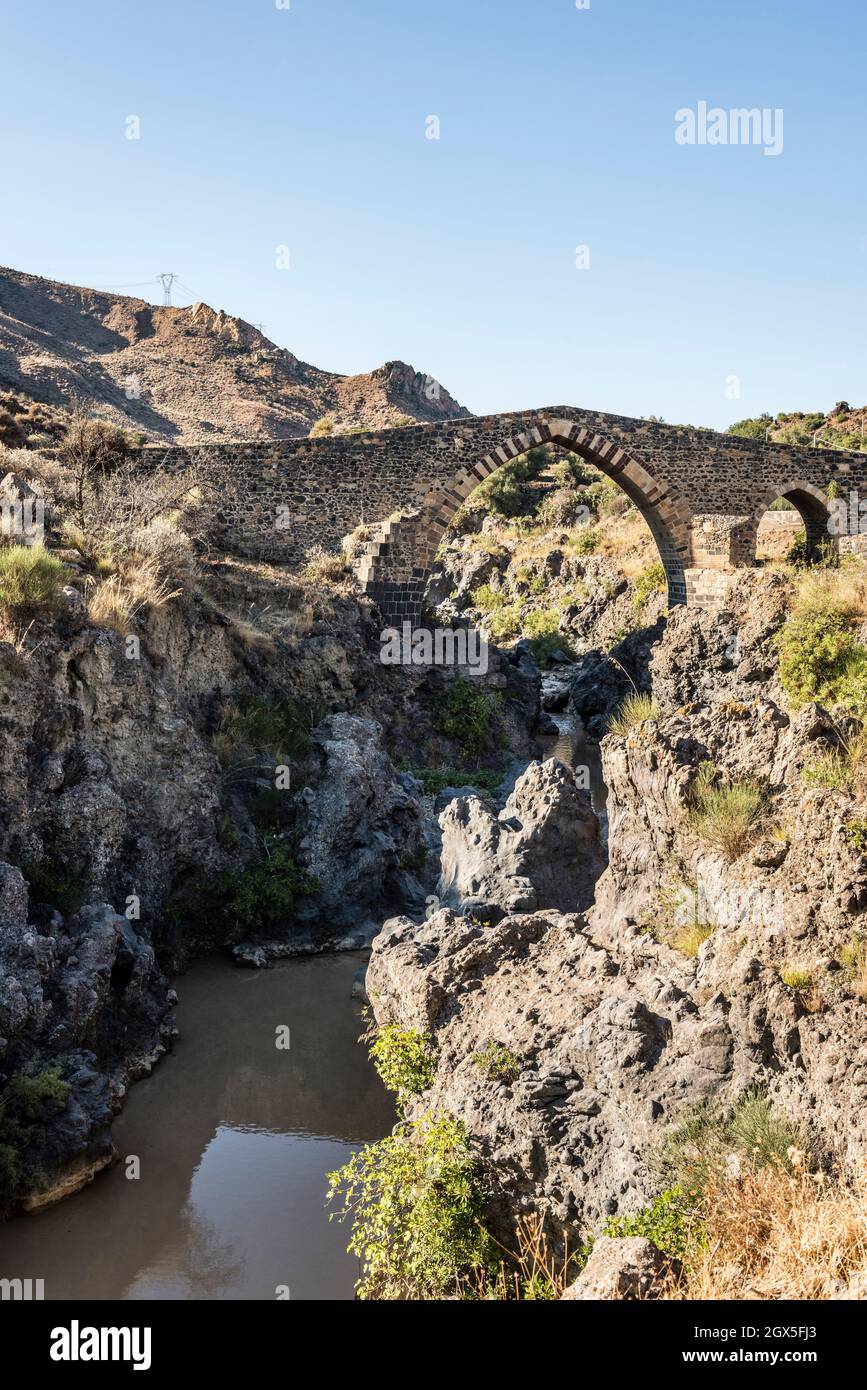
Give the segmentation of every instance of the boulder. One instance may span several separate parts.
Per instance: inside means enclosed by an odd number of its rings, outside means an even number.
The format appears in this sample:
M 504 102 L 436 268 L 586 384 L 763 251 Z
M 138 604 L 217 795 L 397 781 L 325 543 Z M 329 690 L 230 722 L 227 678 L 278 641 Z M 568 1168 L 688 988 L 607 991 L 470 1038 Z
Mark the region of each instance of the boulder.
M 563 1300 L 624 1300 L 645 1299 L 658 1296 L 675 1271 L 675 1266 L 650 1240 L 639 1237 L 612 1238 L 599 1237 L 582 1273 L 563 1295 Z
M 603 862 L 599 826 L 587 792 L 576 787 L 574 776 L 562 763 L 552 760 L 544 763 L 532 762 L 518 781 L 499 815 L 476 795 L 460 796 L 449 803 L 439 818 L 443 836 L 441 874 L 436 893 L 443 905 L 459 908 L 477 899 L 516 912 L 550 908 L 575 912 L 587 906 Z

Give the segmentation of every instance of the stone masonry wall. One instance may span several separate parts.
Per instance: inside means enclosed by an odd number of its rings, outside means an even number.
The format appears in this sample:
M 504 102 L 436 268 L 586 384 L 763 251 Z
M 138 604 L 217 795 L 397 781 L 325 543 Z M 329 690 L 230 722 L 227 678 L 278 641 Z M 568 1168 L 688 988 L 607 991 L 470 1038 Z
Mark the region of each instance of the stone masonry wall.
M 315 544 L 338 550 L 342 538 L 363 521 L 375 531 L 359 572 L 370 593 L 397 617 L 416 613 L 428 568 L 440 538 L 458 507 L 486 476 L 533 445 L 553 441 L 582 455 L 621 485 L 645 517 L 658 543 L 673 602 L 695 601 L 698 592 L 718 592 L 718 585 L 687 580 L 690 570 L 726 570 L 754 562 L 756 533 L 761 516 L 778 496 L 788 493 L 806 519 L 810 535 L 820 533 L 829 483 L 867 495 L 867 456 L 829 450 L 783 446 L 683 427 L 559 407 L 514 414 L 466 418 L 371 433 L 324 438 L 190 446 L 152 446 L 137 452 L 140 465 L 182 468 L 194 457 L 219 493 L 223 544 L 250 557 L 299 566 Z

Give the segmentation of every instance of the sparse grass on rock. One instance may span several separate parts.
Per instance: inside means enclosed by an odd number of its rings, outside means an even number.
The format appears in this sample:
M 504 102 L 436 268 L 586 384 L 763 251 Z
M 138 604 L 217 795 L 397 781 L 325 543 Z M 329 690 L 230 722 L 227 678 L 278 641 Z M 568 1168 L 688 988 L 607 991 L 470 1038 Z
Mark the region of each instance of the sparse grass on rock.
M 720 782 L 718 772 L 712 763 L 706 762 L 701 764 L 690 791 L 688 807 L 688 823 L 696 835 L 711 847 L 718 850 L 731 862 L 738 858 L 752 841 L 765 811 L 766 795 L 763 789 L 754 781 L 741 779 L 726 783 Z
M 659 706 L 651 695 L 634 693 L 626 697 L 618 713 L 609 720 L 608 727 L 609 732 L 623 736 L 627 735 L 634 728 L 650 720 L 658 720 L 660 716 Z
M 68 573 L 63 563 L 43 546 L 3 545 L 0 549 L 0 611 L 15 616 L 51 606 L 57 599 Z

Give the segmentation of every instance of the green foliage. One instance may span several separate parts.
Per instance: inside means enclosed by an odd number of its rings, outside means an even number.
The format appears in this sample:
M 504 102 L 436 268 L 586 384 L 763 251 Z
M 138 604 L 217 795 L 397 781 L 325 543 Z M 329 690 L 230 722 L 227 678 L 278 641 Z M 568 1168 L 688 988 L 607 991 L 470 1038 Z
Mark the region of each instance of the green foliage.
M 486 1044 L 484 1049 L 473 1057 L 473 1062 L 491 1079 L 510 1083 L 516 1080 L 520 1071 L 519 1061 L 515 1054 L 502 1044 L 492 1040 Z
M 560 488 L 572 488 L 581 487 L 590 483 L 595 475 L 595 471 L 590 467 L 576 454 L 569 452 L 558 456 L 549 471 L 552 478 Z
M 853 931 L 847 944 L 840 949 L 840 961 L 848 980 L 855 981 L 865 969 L 865 962 L 867 962 L 867 947 L 865 940 Z
M 720 850 L 730 862 L 737 858 L 747 846 L 764 813 L 767 795 L 757 783 L 745 778 L 721 784 L 714 763 L 702 762 L 691 788 L 688 803 L 688 822 L 695 833 L 713 848 Z
M 496 642 L 504 642 L 512 640 L 520 635 L 522 626 L 522 611 L 520 602 L 513 602 L 491 613 L 486 624 L 491 637 Z
M 534 656 L 539 665 L 543 665 L 550 660 L 555 651 L 562 651 L 567 655 L 573 655 L 568 637 L 561 633 L 559 628 L 561 613 L 559 608 L 532 610 L 523 622 L 523 632 L 530 640 Z
M 745 1156 L 758 1168 L 774 1162 L 789 1171 L 793 1170 L 791 1150 L 803 1148 L 803 1140 L 797 1129 L 775 1113 L 765 1095 L 757 1089 L 752 1089 L 742 1096 L 735 1106 L 727 1131 L 727 1137 L 737 1152 Z
M 737 422 L 731 426 L 727 432 L 731 435 L 748 438 L 765 440 L 768 429 L 773 425 L 773 417 L 769 414 L 764 414 L 757 418 L 747 419 Z
M 689 959 L 697 959 L 701 946 L 712 936 L 714 928 L 711 922 L 697 922 L 690 924 L 684 924 L 675 935 L 671 945 Z
M 386 1025 L 379 1029 L 369 1050 L 369 1054 L 386 1088 L 395 1093 L 402 1108 L 409 1096 L 420 1095 L 433 1084 L 435 1073 L 430 1038 L 413 1030 L 403 1030 L 394 1025 Z
M 600 541 L 599 528 L 587 524 L 580 527 L 570 539 L 569 547 L 575 554 L 582 555 L 594 553 L 598 548 Z
M 20 545 L 0 545 L 0 609 L 12 614 L 25 613 L 39 607 L 49 606 L 55 602 L 68 574 L 63 563 L 41 545 L 30 546 Z
M 655 562 L 636 576 L 634 583 L 634 590 L 632 600 L 632 610 L 636 616 L 641 613 L 654 593 L 665 592 L 667 581 L 665 571 L 661 562 Z
M 623 736 L 627 735 L 632 729 L 650 720 L 659 720 L 660 711 L 656 701 L 650 695 L 634 693 L 626 697 L 617 714 L 611 717 L 608 723 L 608 731 Z
M 867 818 L 850 819 L 845 826 L 843 832 L 846 843 L 853 849 L 862 855 L 867 856 Z
M 482 585 L 473 592 L 471 598 L 472 606 L 484 613 L 496 613 L 509 603 L 508 595 L 502 590 L 495 590 L 487 583 Z
M 202 876 L 185 878 L 180 889 L 170 896 L 165 909 L 167 919 L 176 927 L 209 938 L 218 930 L 227 946 L 236 945 L 248 935 L 260 929 L 283 926 L 291 918 L 297 897 L 315 893 L 319 887 L 318 880 L 297 863 L 289 840 L 277 833 L 266 831 L 262 836 L 252 861 L 241 869 L 228 869 L 209 877 Z
M 831 607 L 796 612 L 786 623 L 778 636 L 781 680 L 789 699 L 796 708 L 810 701 L 845 704 L 856 712 L 867 712 L 867 649 L 857 641 L 846 613 Z
M 326 415 L 317 419 L 311 428 L 309 436 L 311 438 L 327 437 L 334 433 L 335 423 L 333 416 Z
M 400 770 L 410 773 L 422 782 L 425 794 L 436 796 L 447 787 L 455 787 L 472 786 L 488 792 L 493 792 L 497 790 L 503 778 L 503 772 L 480 769 L 474 770 L 463 770 L 447 767 L 420 767 L 405 760 L 400 765 Z
M 269 701 L 257 696 L 246 697 L 238 706 L 225 710 L 213 740 L 215 749 L 224 765 L 231 763 L 241 752 L 266 753 L 276 761 L 299 759 L 309 750 L 311 732 L 326 715 L 325 707 L 317 704 L 306 704 L 287 699 Z
M 648 1239 L 664 1254 L 680 1260 L 687 1259 L 691 1252 L 705 1243 L 705 1234 L 702 1222 L 695 1212 L 689 1196 L 680 1185 L 675 1185 L 659 1195 L 646 1208 L 634 1215 L 612 1218 L 605 1224 L 604 1235 L 615 1238 L 640 1237 Z
M 360 1150 L 341 1169 L 329 1174 L 328 1201 L 341 1200 L 341 1207 L 331 1215 L 353 1223 L 347 1249 L 362 1262 L 362 1274 L 357 1287 L 359 1299 L 428 1300 L 465 1295 L 475 1276 L 495 1263 L 496 1249 L 483 1224 L 485 1195 L 481 1172 L 463 1123 L 446 1114 L 429 1114 L 417 1120 L 400 1124 L 391 1135 Z
M 459 741 L 461 756 L 469 761 L 479 757 L 491 733 L 492 716 L 498 704 L 497 696 L 486 691 L 471 681 L 463 678 L 457 678 L 451 682 L 446 698 L 441 704 L 434 718 L 434 726 L 437 731 Z
M 504 464 L 486 479 L 475 491 L 474 498 L 475 505 L 482 505 L 490 513 L 506 518 L 516 517 L 525 509 L 529 496 L 527 484 L 536 479 L 548 462 L 548 457 L 544 449 L 535 449 Z
M 0 1212 L 8 1211 L 18 1199 L 41 1185 L 45 1176 L 28 1162 L 27 1151 L 37 1128 L 59 1114 L 65 1107 L 70 1087 L 63 1078 L 60 1065 L 56 1063 L 45 1064 L 33 1058 L 25 1068 L 9 1077 L 0 1092 Z
M 601 477 L 586 489 L 583 495 L 591 509 L 601 518 L 619 514 L 628 509 L 629 503 L 628 499 L 617 484 L 605 477 Z
M 854 769 L 850 760 L 845 751 L 835 749 L 824 752 L 802 769 L 801 778 L 806 787 L 847 791 L 851 790 L 854 778 Z
M 803 992 L 811 988 L 814 978 L 812 969 L 806 966 L 795 964 L 788 964 L 781 970 L 781 979 L 787 987 L 799 992 Z
M 223 904 L 223 913 L 229 932 L 228 940 L 240 940 L 251 931 L 284 925 L 291 916 L 297 896 L 313 894 L 319 889 L 318 880 L 297 864 L 289 841 L 274 833 L 265 833 L 261 840 L 259 857 L 239 872 L 228 871 L 219 876 L 218 895 Z

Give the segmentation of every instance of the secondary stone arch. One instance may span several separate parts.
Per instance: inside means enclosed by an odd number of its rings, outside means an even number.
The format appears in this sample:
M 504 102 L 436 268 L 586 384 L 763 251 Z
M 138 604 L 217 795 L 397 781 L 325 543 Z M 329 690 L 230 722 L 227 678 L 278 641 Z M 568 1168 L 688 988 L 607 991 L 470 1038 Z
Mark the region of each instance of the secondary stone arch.
M 377 602 L 388 622 L 418 621 L 427 578 L 441 539 L 456 513 L 479 484 L 505 464 L 540 445 L 555 443 L 579 455 L 619 485 L 637 508 L 652 533 L 666 574 L 670 607 L 687 601 L 685 569 L 690 557 L 690 513 L 670 484 L 616 441 L 608 439 L 570 419 L 551 418 L 525 430 L 509 434 L 490 451 L 459 466 L 447 482 L 427 492 L 416 506 L 383 523 L 358 564 L 358 575 L 367 593 Z
M 756 553 L 759 524 L 777 498 L 783 497 L 793 505 L 800 515 L 805 527 L 807 560 L 816 559 L 821 553 L 821 548 L 837 544 L 829 528 L 830 512 L 828 495 L 818 486 L 799 478 L 779 486 L 775 484 L 765 488 L 750 520 L 750 533 L 748 539 L 748 551 L 752 565 L 757 563 Z

